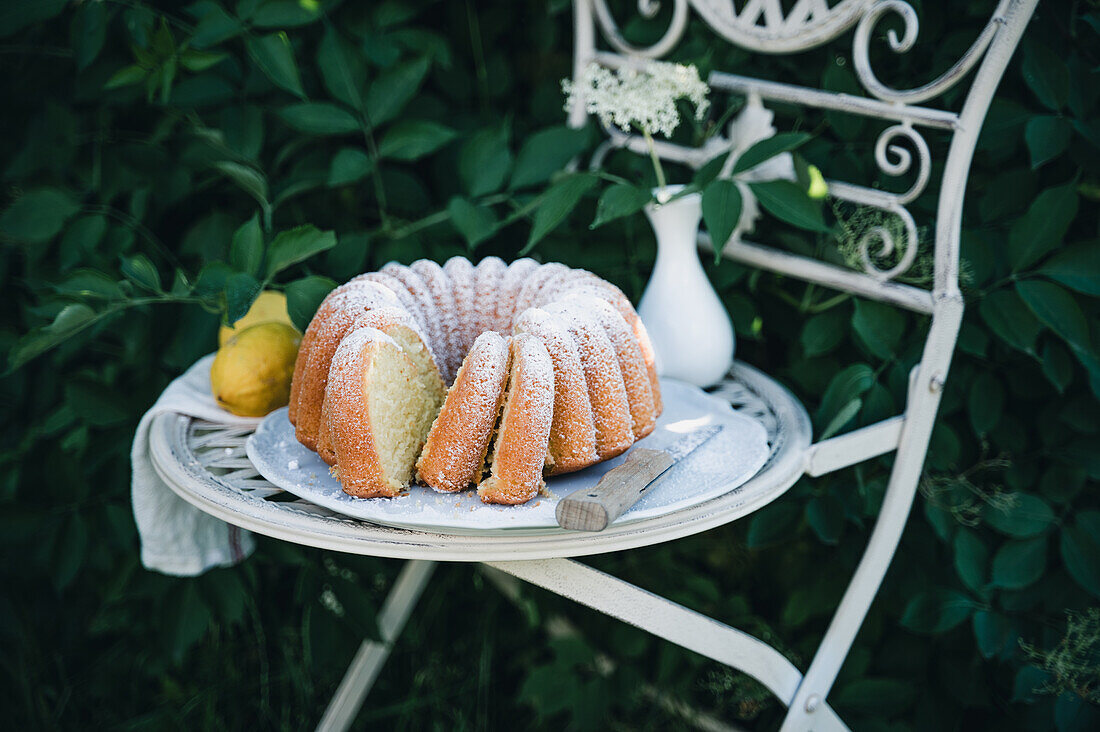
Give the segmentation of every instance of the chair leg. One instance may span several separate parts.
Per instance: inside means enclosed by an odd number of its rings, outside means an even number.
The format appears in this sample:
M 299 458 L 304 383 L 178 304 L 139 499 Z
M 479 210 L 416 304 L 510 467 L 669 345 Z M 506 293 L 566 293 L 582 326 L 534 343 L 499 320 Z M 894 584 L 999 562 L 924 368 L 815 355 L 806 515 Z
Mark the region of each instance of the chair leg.
M 317 727 L 318 732 L 341 732 L 349 727 L 354 720 L 414 607 L 435 566 L 435 562 L 424 560 L 410 560 L 405 563 L 378 616 L 378 623 L 381 641 L 367 640 L 362 643 L 344 676 Z
M 573 600 L 642 629 L 666 640 L 748 674 L 762 683 L 786 705 L 790 704 L 801 680 L 798 670 L 779 652 L 756 638 L 624 581 L 569 559 L 484 562 L 489 566 Z M 828 704 L 823 704 L 817 719 L 822 730 L 847 730 Z
M 919 370 L 910 386 L 905 424 L 902 430 L 894 466 L 879 515 L 864 554 L 817 651 L 791 702 L 781 732 L 795 732 L 821 728 L 817 718 L 884 578 L 898 545 L 915 498 L 939 404 L 943 383 L 950 365 L 952 349 L 943 347 L 944 342 L 954 344 L 961 322 L 963 307 L 961 296 L 940 296 Z

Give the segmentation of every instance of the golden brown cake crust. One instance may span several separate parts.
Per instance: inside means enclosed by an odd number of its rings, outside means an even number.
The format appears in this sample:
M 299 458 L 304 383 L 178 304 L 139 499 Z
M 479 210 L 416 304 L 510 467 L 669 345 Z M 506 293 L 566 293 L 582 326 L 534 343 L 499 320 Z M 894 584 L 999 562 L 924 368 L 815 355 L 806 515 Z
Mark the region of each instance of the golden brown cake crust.
M 545 483 L 542 478 L 554 407 L 554 370 L 550 355 L 540 339 L 530 334 L 522 333 L 513 338 L 511 345 L 511 363 L 506 398 L 492 458 L 491 476 L 478 486 L 478 495 L 484 503 L 517 505 L 531 500 Z
M 321 318 L 315 317 L 306 332 L 313 331 L 309 352 L 303 369 L 298 372 L 296 360 L 296 370 L 292 385 L 292 397 L 297 396 L 296 409 L 296 435 L 300 443 L 316 451 L 324 396 L 331 364 L 338 347 L 359 315 L 370 310 L 390 306 L 400 306 L 400 302 L 392 291 L 376 283 L 361 281 L 344 286 L 339 293 L 325 300 L 332 303 L 329 311 Z M 293 387 L 295 381 L 301 386 L 295 396 Z
M 417 464 L 417 476 L 424 483 L 442 492 L 457 492 L 479 482 L 488 447 L 503 399 L 509 359 L 509 340 L 491 331 L 480 335 L 462 364 L 440 412 L 431 428 L 422 454 Z
M 552 362 L 554 374 L 554 405 L 546 464 L 547 476 L 580 470 L 599 461 L 596 449 L 596 437 L 592 406 L 588 396 L 587 383 L 579 351 L 564 322 L 559 318 L 539 308 L 530 308 L 518 318 L 516 325 L 516 333 L 529 333 L 539 338 L 547 349 Z
M 621 371 L 613 345 L 603 329 L 588 316 L 584 309 L 573 302 L 562 301 L 549 305 L 546 309 L 550 312 L 561 316 L 577 345 L 583 365 L 595 422 L 597 454 L 602 461 L 620 454 L 630 447 L 634 440 L 629 404 Z

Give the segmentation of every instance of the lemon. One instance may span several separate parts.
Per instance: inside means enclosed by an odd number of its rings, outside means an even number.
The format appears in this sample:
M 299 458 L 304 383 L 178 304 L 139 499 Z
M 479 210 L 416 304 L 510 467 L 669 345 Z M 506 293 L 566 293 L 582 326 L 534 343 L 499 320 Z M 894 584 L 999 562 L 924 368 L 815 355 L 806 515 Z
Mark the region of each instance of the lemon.
M 240 330 L 219 349 L 211 369 L 211 382 L 213 395 L 220 406 L 239 416 L 259 417 L 288 404 L 295 361 L 301 337 L 293 327 L 279 322 L 266 322 Z
M 231 326 L 222 326 L 219 332 L 219 347 L 223 345 L 238 332 L 246 328 L 262 323 L 274 322 L 294 326 L 287 312 L 287 299 L 284 293 L 272 290 L 268 290 L 261 293 L 253 303 L 248 312 Z

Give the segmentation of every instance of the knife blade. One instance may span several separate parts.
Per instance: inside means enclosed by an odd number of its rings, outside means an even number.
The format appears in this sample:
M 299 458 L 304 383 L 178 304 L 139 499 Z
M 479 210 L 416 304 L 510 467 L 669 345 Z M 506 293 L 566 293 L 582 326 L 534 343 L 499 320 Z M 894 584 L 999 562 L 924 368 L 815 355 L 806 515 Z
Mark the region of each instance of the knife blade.
M 601 531 L 639 500 L 662 474 L 722 430 L 722 425 L 711 425 L 683 434 L 667 445 L 654 447 L 634 447 L 628 453 L 625 461 L 602 476 L 594 487 L 578 489 L 560 501 L 555 511 L 558 524 L 565 529 L 581 531 Z

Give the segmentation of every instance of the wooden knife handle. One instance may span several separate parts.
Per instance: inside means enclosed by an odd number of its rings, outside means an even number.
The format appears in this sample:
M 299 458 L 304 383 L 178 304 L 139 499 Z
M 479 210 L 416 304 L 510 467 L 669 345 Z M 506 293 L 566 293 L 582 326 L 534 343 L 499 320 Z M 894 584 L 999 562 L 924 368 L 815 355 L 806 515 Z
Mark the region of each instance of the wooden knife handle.
M 674 461 L 668 453 L 662 450 L 635 448 L 629 452 L 625 461 L 605 474 L 593 488 L 575 491 L 560 501 L 556 508 L 556 518 L 562 528 L 581 531 L 601 531 L 637 502 L 656 478 L 673 465 Z

